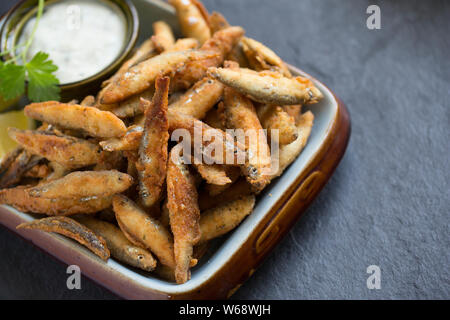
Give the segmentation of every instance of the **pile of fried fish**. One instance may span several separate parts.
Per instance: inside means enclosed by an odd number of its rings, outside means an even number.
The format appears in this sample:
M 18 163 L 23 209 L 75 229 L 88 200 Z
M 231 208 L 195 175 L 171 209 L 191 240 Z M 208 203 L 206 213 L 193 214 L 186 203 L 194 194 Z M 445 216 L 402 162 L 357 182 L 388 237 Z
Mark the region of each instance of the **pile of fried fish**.
M 230 26 L 221 13 L 210 14 L 198 0 L 169 0 L 176 10 L 184 38 L 176 40 L 170 26 L 161 20 L 153 24 L 154 35 L 143 43 L 112 77 L 106 81 L 97 96 L 87 96 L 82 101 L 33 103 L 24 108 L 25 115 L 42 123 L 36 130 L 9 129 L 9 136 L 20 145 L 3 159 L 0 169 L 0 203 L 9 205 L 21 211 L 48 216 L 17 226 L 22 229 L 35 229 L 62 234 L 79 242 L 105 261 L 112 257 L 124 263 L 181 284 L 190 279 L 190 270 L 206 252 L 210 241 L 234 229 L 252 212 L 256 196 L 296 158 L 304 147 L 310 134 L 314 118 L 310 111 L 302 113 L 302 106 L 317 103 L 323 96 L 309 79 L 292 75 L 284 62 L 270 49 L 255 40 L 245 37 L 242 27 Z M 195 161 L 188 165 L 169 137 L 174 130 L 183 129 L 194 134 L 194 128 L 201 128 L 201 132 L 213 131 L 216 143 L 221 143 L 224 153 L 245 154 L 244 164 L 233 161 L 208 163 Z M 253 142 L 239 143 L 225 129 L 267 130 L 267 134 Z M 270 148 L 273 138 L 279 146 L 278 170 L 269 174 L 264 169 L 271 164 Z M 211 142 L 205 139 L 199 151 L 205 150 Z M 270 135 L 275 128 L 279 135 Z

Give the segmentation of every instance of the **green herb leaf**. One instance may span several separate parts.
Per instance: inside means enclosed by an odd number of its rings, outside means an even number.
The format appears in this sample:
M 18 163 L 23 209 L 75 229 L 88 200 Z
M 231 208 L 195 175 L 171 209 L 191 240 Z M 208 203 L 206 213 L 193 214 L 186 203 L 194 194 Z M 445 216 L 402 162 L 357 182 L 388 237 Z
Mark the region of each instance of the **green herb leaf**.
M 31 101 L 38 102 L 52 100 L 59 100 L 60 98 L 59 91 L 60 93 L 60 88 L 58 87 L 59 81 L 52 73 L 56 71 L 59 68 L 53 64 L 52 60 L 49 60 L 49 55 L 43 52 L 38 52 L 33 58 L 32 60 L 25 64 L 28 75 L 28 96 Z
M 25 89 L 25 81 L 26 69 L 24 66 L 8 63 L 10 64 L 2 64 L 0 67 L 0 94 L 4 100 L 8 100 L 13 99 L 24 93 Z
M 59 81 L 53 73 L 59 68 L 49 59 L 49 55 L 43 52 L 39 52 L 33 57 L 31 61 L 27 62 L 27 52 L 31 45 L 41 17 L 44 9 L 45 4 L 45 0 L 39 0 L 38 5 L 38 10 L 36 15 L 36 19 L 31 36 L 22 44 L 24 48 L 21 53 L 22 59 L 25 63 L 24 65 L 17 65 L 17 57 L 14 57 L 4 62 L 0 60 L 0 96 L 5 100 L 10 100 L 24 93 L 25 89 L 25 80 L 28 79 L 28 97 L 31 101 L 38 102 L 49 100 L 60 100 L 60 95 Z M 17 46 L 13 46 L 10 51 L 0 52 L 0 56 L 6 55 L 12 52 L 16 52 Z

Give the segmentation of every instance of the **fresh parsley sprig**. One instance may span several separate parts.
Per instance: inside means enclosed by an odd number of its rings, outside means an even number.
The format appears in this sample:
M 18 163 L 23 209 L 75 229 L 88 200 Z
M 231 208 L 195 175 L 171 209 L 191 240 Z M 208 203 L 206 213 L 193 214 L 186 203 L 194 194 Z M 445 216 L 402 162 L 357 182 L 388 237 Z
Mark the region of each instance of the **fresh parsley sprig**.
M 49 58 L 48 54 L 41 51 L 37 53 L 28 62 L 27 53 L 32 43 L 38 24 L 43 12 L 44 6 L 44 0 L 39 0 L 36 20 L 31 34 L 24 44 L 18 44 L 23 47 L 20 56 L 23 63 L 19 65 L 17 61 L 19 56 L 16 56 L 4 62 L 0 60 L 0 96 L 6 101 L 17 97 L 25 93 L 25 82 L 28 81 L 27 94 L 30 101 L 37 102 L 52 100 L 60 100 L 60 94 L 59 81 L 53 73 L 59 68 Z M 14 46 L 9 52 L 1 52 L 1 56 L 16 52 L 18 46 Z

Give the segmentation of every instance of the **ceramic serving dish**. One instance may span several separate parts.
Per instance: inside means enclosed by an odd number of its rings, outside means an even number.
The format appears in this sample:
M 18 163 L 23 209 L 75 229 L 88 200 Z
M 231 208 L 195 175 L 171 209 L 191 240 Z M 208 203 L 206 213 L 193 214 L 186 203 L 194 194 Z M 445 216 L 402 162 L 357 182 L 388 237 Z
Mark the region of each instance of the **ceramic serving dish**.
M 254 271 L 299 218 L 324 186 L 333 173 L 344 153 L 350 136 L 350 120 L 346 107 L 325 85 L 291 65 L 290 70 L 295 74 L 310 77 L 324 94 L 324 99 L 309 109 L 315 114 L 315 121 L 309 141 L 301 154 L 291 165 L 280 178 L 276 179 L 258 198 L 254 211 L 241 225 L 228 235 L 214 243 L 208 253 L 192 271 L 192 279 L 185 284 L 177 285 L 125 266 L 112 259 L 105 263 L 83 247 L 73 241 L 58 235 L 35 231 L 15 229 L 18 224 L 34 219 L 31 215 L 25 214 L 6 206 L 0 206 L 0 223 L 13 230 L 39 247 L 65 263 L 79 265 L 83 274 L 122 297 L 132 299 L 221 299 L 230 297 Z M 166 20 L 177 30 L 178 28 L 173 9 L 165 3 L 157 0 L 134 0 L 141 22 L 141 40 L 150 36 L 152 22 L 162 19 Z

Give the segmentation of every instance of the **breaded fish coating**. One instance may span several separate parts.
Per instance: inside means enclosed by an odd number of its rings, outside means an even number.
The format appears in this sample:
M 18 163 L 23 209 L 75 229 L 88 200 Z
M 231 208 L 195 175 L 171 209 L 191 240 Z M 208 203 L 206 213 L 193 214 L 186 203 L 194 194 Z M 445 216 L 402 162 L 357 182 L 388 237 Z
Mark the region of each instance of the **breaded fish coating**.
M 19 147 L 19 151 L 17 155 L 15 153 L 10 155 L 6 160 L 6 162 L 11 162 L 7 168 L 2 172 L 0 174 L 0 188 L 6 188 L 11 186 L 19 182 L 23 175 L 42 160 L 42 157 L 34 155 L 27 151 Z M 13 155 L 15 156 L 15 158 L 9 157 Z
M 193 164 L 203 179 L 205 179 L 208 184 L 217 185 L 223 186 L 232 182 L 232 181 L 227 175 L 226 166 L 222 165 L 214 164 L 210 165 L 202 164 L 197 164 L 194 162 Z
M 269 139 L 276 138 L 280 146 L 281 145 L 286 145 L 291 143 L 297 139 L 297 129 L 294 117 L 290 116 L 283 108 L 279 106 L 267 105 L 261 105 L 257 110 L 258 116 L 264 129 L 267 129 L 267 134 Z M 273 130 L 278 130 L 278 136 L 272 136 Z
M 188 167 L 182 163 L 182 159 L 175 156 L 171 153 L 168 165 L 167 178 L 167 206 L 169 210 L 171 230 L 174 236 L 174 248 L 176 265 L 175 272 L 176 281 L 180 284 L 184 283 L 190 279 L 190 273 L 189 269 L 193 253 L 193 246 L 200 240 L 200 231 L 199 227 L 200 213 L 198 205 L 198 197 L 194 178 L 189 171 Z
M 201 236 L 200 243 L 216 238 L 225 234 L 237 227 L 242 221 L 242 220 L 252 212 L 255 204 L 255 195 L 250 195 L 248 196 L 243 196 L 238 199 L 229 202 L 203 212 L 201 216 L 200 223 Z
M 240 27 L 230 27 L 215 33 L 213 37 L 204 43 L 200 49 L 201 50 L 216 54 L 211 57 L 205 57 L 202 59 L 198 59 L 188 62 L 184 65 L 176 69 L 175 75 L 171 81 L 171 92 L 187 89 L 205 77 L 209 67 L 218 67 L 224 62 L 225 58 L 239 41 L 244 34 L 244 30 Z
M 130 175 L 114 170 L 108 170 L 106 171 L 79 171 L 70 173 L 62 178 L 38 185 L 29 189 L 30 196 L 51 199 L 58 199 L 83 198 L 87 199 L 97 197 L 105 197 L 123 192 L 129 188 L 133 183 L 133 179 Z
M 201 44 L 208 40 L 211 36 L 211 32 L 209 28 L 208 22 L 208 18 L 209 14 L 204 7 L 199 1 L 193 0 L 169 0 L 170 4 L 175 7 L 177 16 L 184 36 L 197 39 Z
M 205 78 L 198 82 L 175 102 L 168 106 L 173 110 L 173 111 L 183 113 L 194 117 L 201 120 L 205 117 L 207 112 L 221 99 L 223 92 L 224 85 L 219 81 L 208 78 Z
M 204 190 L 199 193 L 199 206 L 201 211 L 207 210 L 221 204 L 233 201 L 240 197 L 250 195 L 254 193 L 252 186 L 245 178 L 239 179 L 228 188 L 220 194 L 220 196 L 211 195 L 207 190 Z
M 29 195 L 30 187 L 19 186 L 14 188 L 6 189 L 0 191 L 0 204 L 7 204 L 22 212 L 42 214 L 53 216 L 67 216 L 77 214 L 90 214 L 98 212 L 111 207 L 112 203 L 112 197 L 100 197 L 78 198 L 62 199 L 64 198 L 50 199 L 33 197 Z
M 256 110 L 252 102 L 248 98 L 231 88 L 228 87 L 224 89 L 224 114 L 227 127 L 234 129 L 242 129 L 245 136 L 245 145 L 248 156 L 248 161 L 242 166 L 243 172 L 250 184 L 254 187 L 257 192 L 261 191 L 269 182 L 271 161 L 270 152 L 266 136 L 257 115 Z
M 108 140 L 102 141 L 99 143 L 103 150 L 111 152 L 116 151 L 133 151 L 139 149 L 140 144 L 144 130 L 143 126 L 137 125 L 133 125 L 128 128 L 126 133 L 123 137 L 119 138 L 113 138 Z
M 282 59 L 274 52 L 269 48 L 263 44 L 253 39 L 247 37 L 243 37 L 241 41 L 243 45 L 243 50 L 252 68 L 258 71 L 269 70 L 278 71 L 286 77 L 291 78 L 292 75 L 288 68 Z
M 203 160 L 206 163 L 211 163 L 232 165 L 236 166 L 244 163 L 247 158 L 247 154 L 245 146 L 237 141 L 230 135 L 222 130 L 213 128 L 201 121 L 193 117 L 183 114 L 175 112 L 169 109 L 168 117 L 169 119 L 169 130 L 173 131 L 177 129 L 186 129 L 193 138 L 198 130 L 202 138 L 201 144 L 192 139 L 193 144 L 198 153 L 202 155 Z M 212 144 L 222 150 L 220 154 L 206 152 Z M 213 141 L 206 139 L 209 136 L 214 136 Z
M 66 135 L 58 136 L 44 131 L 22 130 L 14 128 L 8 128 L 8 135 L 25 149 L 32 153 L 58 163 L 68 168 L 76 169 L 95 164 L 101 160 L 102 155 L 102 151 L 99 145 L 85 140 Z
M 156 85 L 156 91 L 152 103 L 142 101 L 142 103 L 150 104 L 146 109 L 144 129 L 139 148 L 139 157 L 136 166 L 139 176 L 139 193 L 142 204 L 147 207 L 153 206 L 160 198 L 166 176 L 168 151 L 169 129 L 168 118 L 167 114 L 168 110 L 168 91 L 170 81 L 168 77 L 157 78 Z
M 121 137 L 126 133 L 126 126 L 122 121 L 112 113 L 107 111 L 102 111 L 94 107 L 89 107 L 77 105 L 70 105 L 53 101 L 29 104 L 24 108 L 25 115 L 31 118 L 64 128 L 71 129 L 81 130 L 94 137 L 104 138 Z
M 96 234 L 86 227 L 70 218 L 61 216 L 59 217 L 49 217 L 32 221 L 30 222 L 20 224 L 16 229 L 34 229 L 61 234 L 74 240 L 75 240 L 86 247 L 98 256 L 105 261 L 109 259 L 110 253 L 105 240 L 100 236 Z
M 174 270 L 175 266 L 173 239 L 168 230 L 158 221 L 146 213 L 141 209 L 132 201 L 128 198 L 122 195 L 115 195 L 113 201 L 113 207 L 119 227 L 130 241 L 135 244 L 139 244 L 156 255 L 160 263 Z
M 162 21 L 158 21 L 153 23 L 153 27 L 154 35 L 152 38 L 154 44 L 157 43 L 157 47 L 159 47 L 162 53 L 163 52 L 169 50 L 175 43 L 175 37 L 171 28 L 166 22 Z
M 301 119 L 297 125 L 297 133 L 298 137 L 295 141 L 290 144 L 282 146 L 279 151 L 278 167 L 278 171 L 273 175 L 272 179 L 281 175 L 284 171 L 298 156 L 301 152 L 305 146 L 311 133 L 312 128 L 314 120 L 314 116 L 310 110 L 302 115 Z
M 175 71 L 177 67 L 190 61 L 201 60 L 214 57 L 216 53 L 198 50 L 186 50 L 188 51 L 166 52 L 133 66 L 103 89 L 100 98 L 101 104 L 110 104 L 122 101 L 131 96 L 139 93 L 147 89 L 152 86 L 159 75 L 166 75 Z
M 245 69 L 215 68 L 208 69 L 208 75 L 217 79 L 243 94 L 248 95 L 255 101 L 266 104 L 279 105 L 310 104 L 318 102 L 323 96 L 319 89 L 315 87 L 311 80 L 301 77 L 291 78 L 287 78 L 276 72 L 264 71 L 259 73 L 251 70 Z
M 117 226 L 111 223 L 88 216 L 84 215 L 76 218 L 76 220 L 90 229 L 96 234 L 104 238 L 112 256 L 118 260 L 127 264 L 146 271 L 153 271 L 156 267 L 157 262 L 150 252 L 142 248 L 131 243 Z
M 148 100 L 152 100 L 154 93 L 154 87 L 150 87 L 149 89 L 144 91 L 116 104 L 110 111 L 120 118 L 129 118 L 137 116 L 143 114 L 145 111 L 140 101 L 141 98 Z

